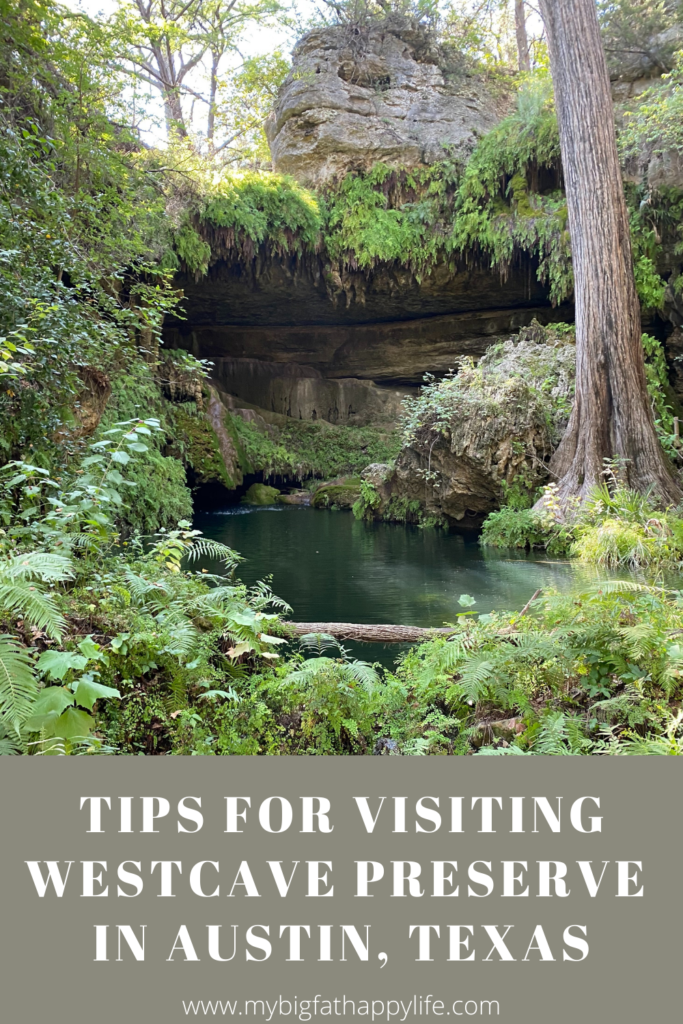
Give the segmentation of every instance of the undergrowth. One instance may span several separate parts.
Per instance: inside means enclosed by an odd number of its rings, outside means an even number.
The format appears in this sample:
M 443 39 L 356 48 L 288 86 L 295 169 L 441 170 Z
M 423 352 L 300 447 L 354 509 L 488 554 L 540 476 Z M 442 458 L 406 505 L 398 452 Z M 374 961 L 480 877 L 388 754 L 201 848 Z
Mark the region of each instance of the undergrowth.
M 397 433 L 372 427 L 352 427 L 292 420 L 282 427 L 269 426 L 267 433 L 237 416 L 230 416 L 229 421 L 243 459 L 242 468 L 245 473 L 262 472 L 266 478 L 281 476 L 301 481 L 311 478 L 329 479 L 339 476 L 358 473 L 370 463 L 387 461 L 397 454 L 399 443 Z
M 612 466 L 606 469 L 606 481 L 594 490 L 583 503 L 573 505 L 562 515 L 554 498 L 555 484 L 546 487 L 542 507 L 522 510 L 507 507 L 491 514 L 484 523 L 481 540 L 484 545 L 524 549 L 544 548 L 551 554 L 564 555 L 607 569 L 649 570 L 678 569 L 683 565 L 683 516 L 680 509 L 661 510 L 649 496 L 634 492 L 621 485 Z

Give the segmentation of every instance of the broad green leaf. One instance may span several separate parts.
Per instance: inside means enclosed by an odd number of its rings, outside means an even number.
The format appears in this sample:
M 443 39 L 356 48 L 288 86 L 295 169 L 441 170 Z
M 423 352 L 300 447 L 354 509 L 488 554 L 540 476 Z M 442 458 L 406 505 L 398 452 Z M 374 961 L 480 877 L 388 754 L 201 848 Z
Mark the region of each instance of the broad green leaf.
M 228 650 L 227 654 L 232 659 L 234 659 L 253 650 L 254 649 L 253 644 L 246 642 L 241 642 L 236 644 Z
M 94 719 L 86 712 L 76 708 L 69 708 L 55 721 L 52 734 L 67 739 L 73 739 L 77 737 L 87 736 L 94 726 Z
M 126 452 L 118 450 L 114 452 L 111 457 L 113 462 L 123 465 L 127 465 L 130 461 L 130 456 Z
M 40 691 L 32 709 L 35 715 L 44 715 L 54 711 L 60 714 L 66 708 L 74 704 L 74 698 L 72 694 L 63 687 L 58 686 L 47 687 Z
M 91 636 L 88 636 L 78 643 L 78 648 L 87 659 L 92 660 L 107 661 L 106 655 L 101 650 L 100 645 L 99 645 L 93 641 Z
M 50 677 L 56 679 L 63 680 L 68 671 L 72 669 L 79 671 L 85 668 L 87 662 L 87 658 L 77 654 L 70 652 L 48 650 L 42 653 L 38 661 L 38 669 Z
M 253 627 L 255 622 L 256 616 L 254 612 L 250 609 L 245 609 L 245 610 L 232 613 L 231 618 L 234 622 L 240 625 L 249 626 Z
M 263 642 L 276 645 L 281 644 L 286 644 L 288 641 L 285 639 L 272 636 L 264 633 L 259 633 L 259 639 Z
M 55 735 L 53 729 L 54 725 L 59 719 L 61 713 L 53 709 L 45 714 L 35 714 L 28 719 L 24 724 L 24 728 L 30 732 L 37 732 L 44 730 L 48 737 Z
M 149 450 L 147 445 L 140 442 L 136 442 L 127 445 L 128 449 L 135 452 L 146 452 Z
M 120 694 L 119 690 L 96 682 L 84 675 L 75 686 L 74 691 L 76 702 L 81 706 L 91 710 L 96 700 L 101 699 L 109 699 L 115 697 L 120 698 Z
M 476 600 L 467 594 L 462 594 L 458 600 L 458 604 L 463 607 L 470 607 L 476 603 Z

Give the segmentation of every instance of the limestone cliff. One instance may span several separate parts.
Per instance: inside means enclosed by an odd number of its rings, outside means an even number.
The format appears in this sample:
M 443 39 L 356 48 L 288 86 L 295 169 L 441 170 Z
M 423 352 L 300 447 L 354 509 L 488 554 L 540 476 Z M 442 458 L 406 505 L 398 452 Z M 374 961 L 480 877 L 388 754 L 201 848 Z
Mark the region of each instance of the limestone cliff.
M 394 167 L 433 163 L 449 153 L 466 160 L 478 138 L 490 130 L 509 110 L 509 92 L 499 84 L 493 86 L 481 76 L 468 76 L 463 65 L 447 66 L 443 55 L 425 30 L 408 19 L 393 18 L 382 24 L 360 30 L 341 25 L 309 32 L 294 49 L 292 69 L 282 88 L 275 109 L 266 126 L 275 171 L 290 174 L 308 185 L 318 186 L 355 170 L 368 169 L 379 161 Z

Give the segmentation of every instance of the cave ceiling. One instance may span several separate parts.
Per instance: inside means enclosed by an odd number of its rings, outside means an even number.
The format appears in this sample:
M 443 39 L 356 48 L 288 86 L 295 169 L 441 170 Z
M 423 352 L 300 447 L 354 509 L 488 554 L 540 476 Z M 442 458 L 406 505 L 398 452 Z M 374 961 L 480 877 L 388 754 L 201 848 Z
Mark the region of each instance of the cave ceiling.
M 382 267 L 368 273 L 350 273 L 341 278 L 319 266 L 308 267 L 295 260 L 271 259 L 266 266 L 247 266 L 218 261 L 199 282 L 188 275 L 178 275 L 175 281 L 184 294 L 182 305 L 184 320 L 169 321 L 182 332 L 200 327 L 226 325 L 258 327 L 346 325 L 388 322 L 488 310 L 541 308 L 550 306 L 545 287 L 537 281 L 535 265 L 527 259 L 504 275 L 491 269 L 473 266 L 452 270 L 443 265 L 437 266 L 420 281 L 407 269 Z

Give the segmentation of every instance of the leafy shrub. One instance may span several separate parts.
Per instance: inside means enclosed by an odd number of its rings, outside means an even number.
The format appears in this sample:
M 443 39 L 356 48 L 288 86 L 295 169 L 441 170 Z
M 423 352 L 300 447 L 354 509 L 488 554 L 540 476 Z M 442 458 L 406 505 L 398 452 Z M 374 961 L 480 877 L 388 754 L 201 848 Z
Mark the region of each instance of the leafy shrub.
M 608 467 L 606 483 L 594 489 L 582 505 L 573 505 L 565 517 L 561 517 L 554 496 L 555 484 L 546 488 L 543 508 L 526 510 L 505 508 L 491 514 L 484 523 L 481 540 L 484 545 L 528 549 L 543 547 L 553 554 L 568 554 L 580 561 L 593 564 L 603 568 L 654 569 L 679 566 L 683 561 L 683 520 L 676 510 L 660 511 L 648 496 L 631 491 L 620 485 L 612 469 Z
M 483 524 L 480 542 L 485 546 L 501 548 L 518 548 L 523 549 L 548 548 L 553 554 L 567 549 L 560 543 L 547 517 L 529 509 L 520 509 L 506 506 L 488 516 Z

